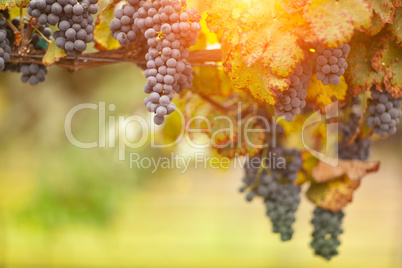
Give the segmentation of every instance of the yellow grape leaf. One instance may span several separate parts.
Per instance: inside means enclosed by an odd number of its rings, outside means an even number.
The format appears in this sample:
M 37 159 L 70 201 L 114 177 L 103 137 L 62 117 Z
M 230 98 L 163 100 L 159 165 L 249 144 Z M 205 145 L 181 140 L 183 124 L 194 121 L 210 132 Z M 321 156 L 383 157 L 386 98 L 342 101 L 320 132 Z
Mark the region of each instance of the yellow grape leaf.
M 373 68 L 370 60 L 373 55 L 373 52 L 367 48 L 365 43 L 355 43 L 351 45 L 351 50 L 348 56 L 348 70 L 345 74 L 346 79 L 350 90 L 355 96 L 370 89 L 373 84 L 380 85 L 382 84 L 383 76 L 381 72 L 377 72 Z
M 4 0 L 0 1 L 0 10 L 3 9 L 10 9 L 16 7 L 26 7 L 28 5 L 29 1 L 30 0 Z
M 317 36 L 320 43 L 328 47 L 335 47 L 349 41 L 351 38 L 355 29 L 369 28 L 371 21 L 371 11 L 368 4 L 363 0 L 312 0 L 304 9 L 304 15 L 307 21 L 311 22 L 311 27 Z
M 222 29 L 231 29 L 236 28 L 237 24 L 237 20 L 244 9 L 248 7 L 248 5 L 245 1 L 239 0 L 209 0 L 210 8 L 208 12 L 208 16 L 206 20 L 209 28 L 212 32 L 216 32 Z
M 296 13 L 303 7 L 307 4 L 308 4 L 309 0 L 282 0 L 281 3 L 281 5 L 287 13 L 292 14 Z
M 201 30 L 198 35 L 196 44 L 189 49 L 194 50 L 199 50 L 206 49 L 208 45 L 212 45 L 218 43 L 219 43 L 219 41 L 217 33 L 215 33 L 211 32 L 207 26 L 206 20 L 207 16 L 207 14 L 205 11 L 202 15 L 202 19 L 200 22 L 202 27 Z
M 56 46 L 54 39 L 48 46 L 48 47 L 44 56 L 42 60 L 42 62 L 45 66 L 49 66 L 53 65 L 56 61 L 58 61 L 62 58 L 66 56 L 66 54 L 64 50 Z
M 345 176 L 352 180 L 357 180 L 362 178 L 369 173 L 375 172 L 379 170 L 380 165 L 380 161 L 372 161 L 350 160 L 345 160 L 339 159 L 338 166 L 334 167 L 325 163 L 321 161 L 316 166 L 312 171 L 312 177 L 316 183 L 320 183 L 329 181 L 340 177 Z
M 393 40 L 393 39 L 386 35 L 381 39 L 383 43 L 384 48 L 374 53 L 374 55 L 371 61 L 374 69 L 378 72 L 382 72 L 384 76 L 383 81 L 386 90 L 395 98 L 401 98 L 402 96 L 402 57 L 402 50 Z
M 347 91 L 348 87 L 343 76 L 341 76 L 341 82 L 337 85 L 333 85 L 331 84 L 326 86 L 322 84 L 322 83 L 319 79 L 318 81 L 314 75 L 310 81 L 310 85 L 307 89 L 307 96 L 306 101 L 312 104 L 314 108 L 324 111 L 325 106 L 334 102 L 335 101 L 340 101 L 340 102 L 344 101 L 347 96 Z
M 111 32 L 109 28 L 111 22 L 114 17 L 114 10 L 115 4 L 110 4 L 104 9 L 102 11 L 98 16 L 95 24 L 94 33 L 94 38 L 95 48 L 101 51 L 104 50 L 111 50 L 119 48 L 120 46 L 117 40 L 111 36 Z
M 309 188 L 306 194 L 309 200 L 310 200 L 318 206 L 325 209 L 337 212 L 343 209 L 348 203 L 352 201 L 354 191 L 358 188 L 360 184 L 360 180 L 351 180 L 346 176 L 340 178 L 323 183 L 312 183 Z
M 269 69 L 262 69 L 260 61 L 258 61 L 249 67 L 245 62 L 239 52 L 235 50 L 231 50 L 227 55 L 224 63 L 223 64 L 225 73 L 227 73 L 231 79 L 233 84 L 239 89 L 248 89 L 255 98 L 270 104 L 275 104 L 274 95 L 274 90 L 282 91 L 289 87 L 287 79 L 281 78 L 271 73 Z
M 383 23 L 388 23 L 392 24 L 395 12 L 395 8 L 391 0 L 367 0 L 371 9 L 378 15 Z
M 269 39 L 269 35 L 267 34 L 261 34 L 261 32 L 259 31 L 252 30 L 245 32 L 241 37 L 239 47 L 240 45 L 240 52 L 246 64 L 249 66 L 257 61 L 262 55 L 264 51 L 264 49 Z
M 282 77 L 286 77 L 290 75 L 294 70 L 296 66 L 299 61 L 303 60 L 304 56 L 303 50 L 299 46 L 297 42 L 297 37 L 292 34 L 288 32 L 279 33 L 278 31 L 278 35 L 273 36 L 269 45 L 265 51 L 263 55 L 262 60 L 263 67 L 267 67 L 271 69 L 272 73 Z
M 194 71 L 196 74 L 193 79 L 193 85 L 191 91 L 200 95 L 213 96 L 217 95 L 218 96 L 226 97 L 230 96 L 233 90 L 233 86 L 228 76 L 225 75 L 222 68 L 218 68 L 213 66 L 194 66 Z
M 393 36 L 397 43 L 401 46 L 402 44 L 402 7 L 398 7 L 396 10 L 395 17 L 392 25 L 389 25 L 389 28 Z
M 305 150 L 301 152 L 302 162 L 302 171 L 299 175 L 297 180 L 295 182 L 296 184 L 301 185 L 308 181 L 312 181 L 311 174 L 313 170 L 317 165 L 319 161 L 319 160 L 310 153 L 309 152 Z

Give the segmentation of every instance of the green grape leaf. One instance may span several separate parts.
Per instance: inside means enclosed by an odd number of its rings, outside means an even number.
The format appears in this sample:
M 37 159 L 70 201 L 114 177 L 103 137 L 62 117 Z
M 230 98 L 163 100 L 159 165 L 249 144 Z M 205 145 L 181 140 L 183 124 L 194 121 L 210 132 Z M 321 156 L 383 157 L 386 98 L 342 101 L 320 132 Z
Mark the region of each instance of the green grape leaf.
M 395 8 L 391 0 L 366 0 L 369 4 L 371 9 L 373 9 L 376 14 L 378 14 L 378 15 L 383 23 L 388 23 L 392 24 L 395 12 Z
M 66 56 L 66 54 L 63 49 L 60 48 L 56 46 L 54 39 L 49 45 L 45 54 L 42 60 L 42 62 L 45 66 L 49 66 L 53 65 L 56 61 L 58 61 L 62 58 Z
M 395 15 L 395 17 L 392 25 L 389 25 L 389 28 L 393 36 L 397 43 L 401 46 L 402 44 L 402 7 L 398 7 L 396 10 Z
M 1 1 L 0 2 L 0 9 L 10 9 L 14 7 L 26 7 L 28 5 L 29 1 L 30 0 L 3 0 Z
M 354 191 L 358 188 L 360 184 L 360 180 L 351 180 L 346 176 L 337 179 L 322 183 L 311 183 L 306 195 L 310 201 L 311 201 L 316 205 L 322 208 L 336 212 L 342 210 L 346 205 L 352 201 Z
M 349 41 L 351 38 L 355 29 L 369 28 L 371 21 L 371 12 L 368 4 L 363 0 L 342 0 L 338 1 L 334 0 L 312 0 L 304 9 L 304 18 L 311 23 L 311 27 L 317 36 L 319 42 L 325 46 L 331 47 L 335 47 Z
M 398 45 L 394 43 L 393 39 L 386 35 L 381 39 L 384 45 L 383 49 L 376 51 L 371 61 L 372 63 L 372 67 L 378 72 L 382 72 L 384 76 L 383 81 L 386 90 L 395 98 L 402 98 L 402 51 Z
M 373 36 L 379 33 L 384 27 L 386 23 L 383 23 L 380 18 L 376 13 L 373 13 L 372 22 L 369 28 L 364 28 L 364 30 L 363 30 L 366 34 L 368 36 Z
M 348 56 L 348 68 L 345 74 L 345 78 L 348 83 L 349 88 L 354 95 L 359 94 L 370 89 L 373 84 L 381 86 L 383 78 L 383 74 L 381 72 L 377 72 L 373 68 L 370 60 L 373 55 L 371 51 L 367 48 L 365 43 L 352 43 L 351 50 Z
M 95 24 L 94 33 L 94 38 L 95 48 L 101 51 L 104 50 L 111 50 L 119 48 L 120 46 L 117 40 L 112 37 L 110 29 L 109 30 L 110 23 L 114 17 L 114 10 L 115 4 L 110 4 L 104 9 L 102 11 L 98 16 Z

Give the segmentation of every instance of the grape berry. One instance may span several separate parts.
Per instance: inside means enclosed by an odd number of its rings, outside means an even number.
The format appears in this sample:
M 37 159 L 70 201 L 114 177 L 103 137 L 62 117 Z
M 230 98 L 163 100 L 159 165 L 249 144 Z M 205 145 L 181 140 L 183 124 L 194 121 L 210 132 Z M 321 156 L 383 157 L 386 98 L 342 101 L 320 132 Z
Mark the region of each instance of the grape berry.
M 350 46 L 348 44 L 344 44 L 340 46 L 335 48 L 325 48 L 320 45 L 318 45 L 315 52 L 316 62 L 316 79 L 321 80 L 324 85 L 328 85 L 330 84 L 337 85 L 341 82 L 340 78 L 345 72 L 347 65 L 346 59 L 350 50 Z

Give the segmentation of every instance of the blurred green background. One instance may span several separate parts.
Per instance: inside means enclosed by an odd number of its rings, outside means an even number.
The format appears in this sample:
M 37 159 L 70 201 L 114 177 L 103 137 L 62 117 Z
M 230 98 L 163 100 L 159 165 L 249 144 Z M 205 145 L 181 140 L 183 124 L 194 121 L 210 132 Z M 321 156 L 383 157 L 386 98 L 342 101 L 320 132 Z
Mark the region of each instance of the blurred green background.
M 0 72 L 0 267 L 195 267 L 372 267 L 393 268 L 402 267 L 402 145 L 400 136 L 375 143 L 371 159 L 382 159 L 381 172 L 366 177 L 354 197 L 353 203 L 347 207 L 344 222 L 345 233 L 341 237 L 340 255 L 329 262 L 314 256 L 309 244 L 312 228 L 309 223 L 314 206 L 304 198 L 297 213 L 296 232 L 292 241 L 284 243 L 273 233 L 262 203 L 256 200 L 250 204 L 238 193 L 242 172 L 240 168 L 223 170 L 197 168 L 182 174 L 177 170 L 159 170 L 154 175 L 148 170 L 130 169 L 128 161 L 118 161 L 117 149 L 113 148 L 79 149 L 68 142 L 64 133 L 64 120 L 68 111 L 75 105 L 88 102 L 97 104 L 101 101 L 116 105 L 116 110 L 107 115 L 147 114 L 142 103 L 145 95 L 142 91 L 145 80 L 140 69 L 131 64 L 120 64 L 72 73 L 57 67 L 50 68 L 47 82 L 35 87 L 20 83 L 18 74 Z M 78 112 L 74 118 L 74 132 L 80 140 L 91 141 L 98 136 L 97 111 Z M 148 145 L 136 151 L 148 156 L 170 155 L 170 151 L 153 149 Z

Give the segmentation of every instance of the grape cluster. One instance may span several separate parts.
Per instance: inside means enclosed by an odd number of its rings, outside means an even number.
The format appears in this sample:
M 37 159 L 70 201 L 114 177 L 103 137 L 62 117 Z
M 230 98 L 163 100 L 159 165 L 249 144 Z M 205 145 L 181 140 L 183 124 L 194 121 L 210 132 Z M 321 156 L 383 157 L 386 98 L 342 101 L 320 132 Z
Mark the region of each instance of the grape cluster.
M 316 62 L 316 79 L 321 80 L 324 85 L 328 85 L 331 84 L 336 85 L 340 83 L 340 78 L 344 73 L 348 65 L 347 64 L 346 59 L 350 50 L 350 46 L 348 44 L 344 44 L 336 48 L 325 48 L 320 45 L 318 45 L 315 52 Z
M 11 50 L 10 43 L 9 38 L 8 40 L 9 35 L 6 29 L 6 18 L 2 17 L 0 17 L 0 71 L 2 71 L 6 68 L 6 64 L 10 59 L 10 54 Z
M 356 137 L 351 144 L 348 144 L 350 139 L 352 138 L 358 128 L 361 115 L 352 112 L 349 116 L 349 120 L 347 124 L 340 124 L 340 132 L 341 138 L 340 142 L 338 146 L 338 155 L 340 159 L 350 160 L 354 159 L 355 160 L 366 160 L 369 158 L 371 143 L 370 139 L 366 138 L 363 139 L 359 136 Z
M 36 85 L 40 82 L 44 82 L 46 80 L 47 68 L 47 67 L 43 65 L 33 64 L 22 64 L 20 70 L 22 73 L 21 81 L 24 83 L 29 82 L 32 86 Z
M 314 211 L 314 216 L 311 222 L 314 226 L 314 230 L 312 234 L 313 238 L 311 245 L 315 252 L 315 254 L 323 257 L 329 260 L 334 256 L 338 254 L 337 248 L 340 244 L 340 239 L 339 241 L 338 236 L 344 232 L 341 226 L 344 215 L 345 214 L 341 211 L 335 213 L 331 211 L 318 207 Z
M 113 37 L 118 40 L 119 44 L 124 47 L 128 46 L 130 44 L 135 44 L 138 40 L 138 33 L 140 33 L 140 30 L 134 22 L 134 21 L 138 16 L 137 10 L 138 11 L 140 7 L 140 0 L 129 0 L 128 5 L 124 5 L 120 8 L 115 10 L 114 14 L 115 18 L 111 21 L 110 28 Z
M 290 76 L 290 81 L 291 83 L 289 89 L 283 92 L 277 92 L 277 102 L 275 105 L 275 112 L 276 116 L 284 116 L 285 120 L 289 122 L 293 121 L 295 115 L 299 114 L 301 110 L 307 105 L 305 99 L 307 95 L 307 89 L 311 83 L 309 81 L 312 76 L 313 69 L 311 64 L 308 60 L 300 64 L 299 64 L 295 70 L 293 75 Z
M 196 43 L 197 35 L 201 28 L 200 22 L 201 18 L 196 9 L 186 7 L 186 1 L 172 0 L 157 0 L 153 1 L 132 1 L 131 5 L 137 3 L 139 8 L 134 13 L 132 17 L 127 16 L 125 9 L 128 9 L 127 13 L 131 14 L 133 8 L 124 7 L 122 12 L 118 10 L 119 13 L 112 28 L 116 37 L 120 43 L 125 43 L 125 38 L 131 40 L 128 35 L 130 31 L 127 26 L 126 30 L 122 27 L 130 25 L 132 18 L 135 25 L 131 26 L 132 34 L 136 33 L 137 27 L 146 39 L 149 47 L 148 52 L 145 56 L 147 61 L 145 75 L 147 82 L 144 88 L 144 92 L 151 95 L 143 100 L 149 112 L 156 113 L 154 119 L 155 124 L 159 125 L 164 122 L 164 116 L 172 113 L 176 107 L 171 101 L 175 93 L 181 93 L 183 89 L 191 87 L 192 83 L 192 66 L 185 60 L 189 54 L 188 48 Z M 119 23 L 117 19 L 119 19 L 122 26 L 118 29 Z
M 251 158 L 245 167 L 245 175 L 243 179 L 244 184 L 240 189 L 241 192 L 250 189 L 246 195 L 246 200 L 250 201 L 256 196 L 262 197 L 267 210 L 267 216 L 270 217 L 272 224 L 272 229 L 274 233 L 280 233 L 282 241 L 287 241 L 291 239 L 294 232 L 292 225 L 295 221 L 294 215 L 297 210 L 300 199 L 300 193 L 301 189 L 299 185 L 295 185 L 294 182 L 297 178 L 298 172 L 301 168 L 302 161 L 300 152 L 296 150 L 288 150 L 282 147 L 271 149 L 270 155 L 271 161 L 269 169 L 263 169 L 259 175 L 259 166 L 264 159 L 256 158 Z M 262 163 L 264 168 L 266 163 Z
M 371 91 L 371 96 L 372 98 L 371 103 L 368 109 L 370 115 L 367 120 L 367 125 L 372 128 L 374 132 L 384 137 L 388 135 L 388 134 L 392 135 L 396 133 L 397 129 L 396 127 L 399 123 L 401 115 L 402 115 L 400 99 L 394 99 L 389 93 L 385 91 L 382 93 L 372 88 Z
M 71 56 L 76 56 L 81 54 L 85 50 L 87 46 L 86 44 L 92 42 L 94 37 L 92 33 L 94 28 L 93 24 L 94 20 L 91 14 L 95 14 L 99 11 L 97 5 L 98 0 L 33 0 L 29 2 L 28 14 L 39 19 L 38 20 L 39 24 L 45 25 L 47 24 L 54 25 L 58 24 L 59 30 L 54 32 L 53 37 L 55 38 L 57 46 L 65 50 L 66 53 Z

